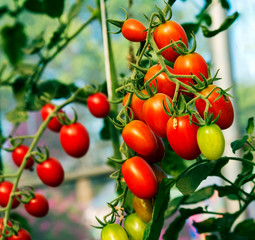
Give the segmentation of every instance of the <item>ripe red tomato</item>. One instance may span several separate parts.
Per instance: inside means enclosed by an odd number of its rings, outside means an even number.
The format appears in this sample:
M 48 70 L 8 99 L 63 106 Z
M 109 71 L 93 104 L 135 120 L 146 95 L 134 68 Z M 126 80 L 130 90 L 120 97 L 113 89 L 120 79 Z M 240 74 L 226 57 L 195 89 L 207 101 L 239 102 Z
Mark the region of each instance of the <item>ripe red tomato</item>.
M 156 150 L 157 146 L 157 141 L 155 136 L 150 127 L 143 122 L 139 120 L 134 120 L 130 122 L 123 128 L 122 135 L 124 141 L 127 145 L 129 147 L 134 151 L 139 154 L 147 156 L 151 154 Z
M 30 202 L 25 204 L 25 210 L 31 215 L 35 217 L 42 217 L 46 216 L 49 210 L 49 206 L 48 201 L 44 196 L 38 193 L 35 193 L 34 199 L 33 197 L 30 201 Z
M 188 40 L 185 32 L 181 25 L 174 21 L 170 20 L 160 25 L 155 29 L 154 34 L 154 39 L 159 49 L 163 48 L 171 43 L 171 41 L 175 41 L 182 40 L 187 47 L 188 47 Z M 162 52 L 162 56 L 167 60 L 171 62 L 175 61 L 179 54 L 174 51 L 172 47 L 170 47 Z
M 110 110 L 110 105 L 108 101 L 108 99 L 106 95 L 100 92 L 99 92 L 89 96 L 87 100 L 87 105 L 90 112 L 94 117 L 100 118 L 104 118 L 109 114 Z
M 63 182 L 64 178 L 64 171 L 62 166 L 60 162 L 56 159 L 52 157 L 49 157 L 48 159 L 43 162 L 39 164 L 37 164 L 37 169 L 36 167 L 37 173 L 42 182 L 47 185 L 52 187 L 56 187 L 60 185 Z
M 55 107 L 50 103 L 48 103 L 44 105 L 41 109 L 41 116 L 43 120 L 44 121 L 48 116 L 49 115 L 54 111 Z M 53 117 L 49 122 L 47 127 L 51 130 L 55 132 L 59 132 L 62 126 L 62 124 L 58 121 L 57 117 Z M 63 112 L 61 109 L 59 112 Z
M 32 239 L 28 231 L 22 228 L 17 232 L 17 235 L 12 235 L 12 236 L 7 239 L 9 240 L 32 240 Z
M 2 207 L 6 207 L 8 203 L 11 191 L 12 191 L 13 187 L 13 183 L 12 183 L 8 181 L 2 181 L 0 184 L 0 204 Z M 11 208 L 13 209 L 19 206 L 20 202 L 14 197 Z M 18 192 L 18 189 L 17 190 Z
M 173 98 L 175 92 L 176 84 L 169 79 L 167 75 L 163 72 L 156 77 L 156 81 L 154 78 L 151 82 L 150 85 L 152 87 L 151 83 L 156 89 L 157 83 L 158 85 L 158 93 L 163 93 L 167 95 L 172 98 Z M 156 64 L 150 68 L 149 69 L 146 74 L 144 78 L 144 82 L 148 81 L 151 78 L 161 70 L 161 66 L 160 64 Z M 175 71 L 171 68 L 172 67 L 167 66 L 168 71 L 172 73 Z
M 131 103 L 131 110 L 132 108 L 135 115 L 139 119 L 142 121 L 144 121 L 143 112 L 143 106 L 146 100 L 143 100 L 139 98 L 134 94 L 133 95 Z M 144 89 L 140 91 L 144 94 L 147 95 L 148 95 L 147 91 Z
M 90 141 L 89 135 L 86 128 L 81 124 L 79 123 L 74 123 L 72 124 L 63 126 L 60 131 L 60 142 L 65 152 L 69 155 L 73 157 L 78 158 L 84 156 L 87 152 L 89 147 Z
M 128 19 L 123 23 L 121 31 L 124 37 L 128 40 L 134 42 L 140 42 L 145 41 L 147 34 L 147 32 L 145 26 L 139 21 L 135 19 Z
M 148 222 L 152 219 L 152 215 L 153 209 L 152 199 L 143 199 L 139 198 L 134 195 L 132 199 L 133 206 L 136 213 L 143 221 L 147 223 Z
M 154 197 L 156 195 L 158 188 L 158 183 L 155 175 L 152 169 L 148 163 L 142 158 L 137 156 L 130 158 L 123 163 L 122 168 L 122 173 L 125 181 L 128 187 L 133 194 L 139 198 L 145 199 L 149 199 Z
M 21 144 L 23 145 L 21 145 L 14 149 L 14 151 L 12 153 L 12 158 L 15 164 L 19 167 L 22 163 L 24 158 L 27 153 L 29 148 L 28 147 L 28 146 Z M 34 162 L 33 158 L 31 157 L 30 156 L 25 166 L 25 169 L 29 169 L 33 166 Z
M 195 52 L 185 55 L 180 55 L 176 60 L 174 64 L 174 73 L 177 75 L 195 75 L 202 81 L 204 80 L 200 74 L 200 73 L 206 78 L 208 78 L 208 67 L 206 62 L 203 57 L 199 54 Z M 179 80 L 187 85 L 190 85 L 187 83 L 191 83 L 194 86 L 194 82 L 192 78 L 178 78 Z M 186 92 L 185 93 L 185 94 L 192 97 L 193 95 Z M 180 89 L 186 89 L 182 87 L 181 87 Z
M 176 154 L 180 156 L 182 158 L 188 160 L 192 160 L 199 156 L 201 152 L 198 146 L 197 139 L 197 132 L 199 128 L 197 125 L 190 123 L 189 116 L 190 115 L 186 115 L 182 116 L 178 116 L 174 118 L 170 118 L 167 124 L 167 137 L 170 145 Z
M 147 100 L 144 104 L 143 109 L 144 118 L 146 122 L 156 135 L 157 135 L 164 138 L 166 137 L 166 126 L 168 121 L 170 117 L 165 113 L 163 105 L 163 100 L 165 105 L 167 108 L 166 101 L 166 97 L 172 104 L 172 99 L 168 96 L 165 94 L 161 93 L 157 93 L 152 97 Z
M 211 105 L 211 108 L 209 105 L 209 112 L 214 115 L 213 116 L 214 120 L 218 115 L 220 112 L 220 116 L 216 123 L 221 129 L 225 129 L 229 128 L 232 124 L 234 119 L 234 110 L 231 102 L 228 96 L 223 96 L 223 95 L 217 100 L 216 100 L 220 94 L 218 91 L 220 91 L 217 87 L 208 98 L 209 101 Z M 202 118 L 204 118 L 204 112 L 206 107 L 206 103 L 205 101 L 201 99 L 197 99 L 195 103 L 197 110 Z M 200 92 L 200 94 L 204 96 L 208 96 L 211 91 L 217 86 L 214 85 L 209 85 L 208 87 Z

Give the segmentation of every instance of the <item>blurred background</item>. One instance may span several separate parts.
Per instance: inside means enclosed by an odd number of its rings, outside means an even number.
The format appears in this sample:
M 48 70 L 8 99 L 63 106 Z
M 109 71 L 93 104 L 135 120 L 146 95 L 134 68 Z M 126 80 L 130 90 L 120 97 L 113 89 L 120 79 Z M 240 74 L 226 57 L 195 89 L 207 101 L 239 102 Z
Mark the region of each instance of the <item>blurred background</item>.
M 27 172 L 22 176 L 21 185 L 31 185 L 35 187 L 36 191 L 41 192 L 49 199 L 50 211 L 46 217 L 39 219 L 31 218 L 22 208 L 14 211 L 25 218 L 30 226 L 33 239 L 40 240 L 62 239 L 93 240 L 100 239 L 100 230 L 90 227 L 97 224 L 95 217 L 102 218 L 108 211 L 106 204 L 115 197 L 115 183 L 108 177 L 112 170 L 106 163 L 108 157 L 112 156 L 112 148 L 110 140 L 102 139 L 104 124 L 103 120 L 92 117 L 85 105 L 81 104 L 72 105 L 78 112 L 79 120 L 87 129 L 90 135 L 91 143 L 88 153 L 82 158 L 78 159 L 71 158 L 64 153 L 60 145 L 58 134 L 46 130 L 41 140 L 40 145 L 47 143 L 51 150 L 51 155 L 61 161 L 66 172 L 65 181 L 59 188 L 53 188 L 45 187 L 38 178 L 35 171 Z M 200 30 L 196 36 L 198 44 L 197 50 L 206 60 L 210 64 L 212 75 L 220 68 L 219 77 L 223 77 L 220 81 L 225 88 L 234 85 L 231 92 L 234 96 L 235 112 L 235 124 L 225 133 L 231 141 L 244 132 L 249 117 L 255 116 L 255 29 L 255 0 L 245 0 L 241 1 L 229 0 L 231 7 L 228 11 L 220 9 L 221 13 L 216 9 L 210 9 L 215 24 L 222 21 L 221 14 L 229 15 L 238 10 L 240 16 L 227 32 L 222 33 L 211 39 L 203 37 Z M 101 84 L 105 83 L 105 74 L 104 55 L 100 21 L 94 21 L 63 51 L 48 65 L 41 78 L 46 79 L 56 79 L 67 84 L 75 82 L 79 86 L 90 83 Z M 57 20 L 53 20 L 43 15 L 38 22 L 38 16 L 27 11 L 20 16 L 20 20 L 26 24 L 25 32 L 30 36 L 37 36 L 40 32 L 44 32 L 46 37 L 50 38 L 52 32 L 58 24 Z M 116 35 L 112 34 L 111 37 L 118 76 L 129 75 L 128 62 L 130 43 L 120 34 Z M 173 7 L 173 15 L 172 19 L 180 23 L 194 21 L 196 15 L 204 4 L 204 0 L 193 0 L 185 1 L 177 0 Z M 6 113 L 16 106 L 10 88 L 2 86 L 0 90 L 1 123 L 3 135 L 9 134 L 13 126 L 5 118 Z M 129 10 L 133 17 L 147 23 L 140 10 L 149 17 L 155 10 L 155 3 L 162 8 L 164 5 L 163 1 L 152 1 L 134 0 Z M 120 0 L 107 0 L 106 3 L 109 19 L 124 19 L 125 15 L 121 8 L 127 9 L 131 2 Z M 20 126 L 18 130 L 19 135 L 35 133 L 42 121 L 39 112 L 35 111 L 30 113 L 28 121 Z M 89 18 L 88 6 L 95 6 L 95 0 L 86 0 L 77 18 L 71 27 L 76 28 Z M 11 153 L 2 151 L 2 158 L 4 162 L 4 171 L 13 173 L 16 169 L 11 159 Z M 194 219 L 190 219 L 180 239 L 200 239 L 191 225 Z M 0 28 L 13 21 L 9 16 L 1 17 Z M 13 4 L 8 0 L 1 0 L 0 7 Z M 69 0 L 64 3 L 66 10 L 76 1 Z M 212 198 L 216 207 L 224 208 L 223 204 Z M 5 55 L 0 52 L 0 63 L 6 61 Z M 216 53 L 215 47 L 220 48 L 218 40 L 225 47 Z M 71 105 L 65 109 L 68 114 L 72 114 Z M 249 214 L 255 214 L 252 207 Z M 57 104 L 62 102 L 61 99 L 54 102 Z M 137 45 L 133 43 L 132 47 L 136 49 Z

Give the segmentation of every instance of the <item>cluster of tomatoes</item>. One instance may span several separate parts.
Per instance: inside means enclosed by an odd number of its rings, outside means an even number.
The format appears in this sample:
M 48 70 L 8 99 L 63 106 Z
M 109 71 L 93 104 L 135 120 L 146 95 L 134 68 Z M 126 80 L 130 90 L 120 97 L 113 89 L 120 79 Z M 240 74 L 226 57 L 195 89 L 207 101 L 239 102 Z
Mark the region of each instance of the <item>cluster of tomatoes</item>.
M 165 146 L 162 139 L 166 137 L 172 150 L 183 159 L 190 160 L 198 158 L 201 154 L 208 160 L 216 160 L 222 156 L 225 146 L 225 142 L 222 130 L 228 128 L 232 125 L 234 117 L 233 107 L 227 93 L 217 86 L 212 84 L 207 64 L 203 57 L 193 49 L 193 51 L 180 51 L 188 47 L 188 39 L 184 29 L 176 21 L 168 20 L 156 25 L 147 37 L 148 31 L 142 23 L 135 19 L 126 19 L 123 24 L 121 30 L 124 37 L 130 41 L 135 42 L 152 41 L 149 46 L 156 52 L 161 51 L 161 58 L 173 63 L 173 68 L 167 65 L 165 71 L 161 71 L 163 60 L 157 64 L 150 66 L 144 76 L 144 87 L 132 92 L 136 86 L 129 88 L 122 102 L 124 108 L 128 112 L 129 120 L 122 130 L 122 136 L 125 143 L 132 151 L 131 156 L 126 159 L 122 165 L 121 169 L 124 180 L 129 190 L 133 193 L 135 201 L 134 205 L 135 213 L 144 223 L 151 220 L 152 205 L 153 200 L 157 193 L 159 183 L 158 174 L 155 170 L 156 163 L 160 162 L 165 154 Z M 113 227 L 113 223 L 103 228 L 102 233 L 102 239 L 109 239 L 105 229 Z M 140 206 L 146 206 L 151 212 L 146 216 L 138 209 L 142 209 L 147 212 L 149 212 Z M 126 231 L 131 239 L 136 229 L 129 230 L 125 227 Z M 179 100 L 185 101 L 186 106 L 179 109 Z M 126 238 L 121 239 L 128 239 L 125 232 L 121 230 L 121 226 L 115 226 Z M 192 108 L 188 106 L 189 101 L 193 103 Z M 126 216 L 127 220 L 133 214 Z M 161 175 L 164 171 L 160 169 Z

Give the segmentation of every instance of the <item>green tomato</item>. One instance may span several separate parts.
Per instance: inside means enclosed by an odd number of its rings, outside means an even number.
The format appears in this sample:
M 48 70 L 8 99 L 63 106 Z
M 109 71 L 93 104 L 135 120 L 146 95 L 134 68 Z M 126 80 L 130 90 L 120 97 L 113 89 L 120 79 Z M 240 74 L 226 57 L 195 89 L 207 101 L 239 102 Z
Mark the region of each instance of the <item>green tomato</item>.
M 127 240 L 129 239 L 126 232 L 119 224 L 113 223 L 111 224 L 109 224 L 104 227 L 101 232 L 101 240 Z
M 127 231 L 130 240 L 142 240 L 143 238 L 144 233 L 146 225 L 138 216 L 136 213 L 133 213 L 129 215 L 125 218 L 124 225 L 126 231 Z
M 202 154 L 209 160 L 216 160 L 221 157 L 224 151 L 225 145 L 225 139 L 223 134 L 219 126 L 215 124 L 211 124 L 209 125 L 203 126 L 198 129 L 197 136 L 198 145 L 200 149 Z

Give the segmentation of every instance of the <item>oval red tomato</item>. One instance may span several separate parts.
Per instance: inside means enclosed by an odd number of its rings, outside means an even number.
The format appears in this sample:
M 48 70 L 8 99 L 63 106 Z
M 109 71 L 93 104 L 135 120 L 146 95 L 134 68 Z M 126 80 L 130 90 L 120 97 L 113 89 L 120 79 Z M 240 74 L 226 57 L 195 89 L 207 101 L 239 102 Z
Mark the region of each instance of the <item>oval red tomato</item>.
M 109 114 L 110 110 L 110 104 L 106 95 L 100 92 L 99 92 L 89 96 L 87 100 L 87 105 L 90 112 L 94 117 L 100 118 L 104 118 Z
M 128 40 L 134 42 L 140 42 L 145 41 L 147 34 L 147 32 L 145 26 L 139 21 L 135 19 L 128 19 L 123 23 L 121 31 L 124 37 Z
M 158 183 L 155 175 L 152 169 L 148 163 L 142 158 L 137 156 L 130 158 L 123 163 L 122 168 L 122 173 L 125 181 L 128 187 L 133 194 L 138 197 L 144 199 L 148 199 L 152 198 L 156 195 L 158 188 Z
M 134 151 L 139 154 L 147 156 L 151 154 L 156 150 L 157 146 L 157 141 L 155 136 L 150 127 L 143 122 L 139 120 L 134 120 L 130 122 L 123 128 L 122 135 L 124 141 L 127 145 L 129 147 Z
M 69 125 L 65 125 L 61 128 L 60 133 L 60 142 L 65 152 L 69 155 L 73 157 L 78 158 L 84 156 L 87 152 L 89 148 L 90 140 L 89 135 L 86 128 L 81 124 L 77 122 Z
M 41 109 L 41 116 L 44 122 L 48 116 L 49 115 L 54 111 L 55 107 L 55 106 L 50 103 L 48 103 L 44 105 Z M 56 116 L 52 118 L 49 122 L 47 126 L 49 129 L 55 132 L 59 132 L 62 126 L 63 126 L 58 120 Z M 63 112 L 61 109 L 59 112 Z
M 9 198 L 13 188 L 13 183 L 12 183 L 8 181 L 2 181 L 0 184 L 0 204 L 2 207 L 6 207 L 9 201 Z M 13 209 L 19 206 L 20 202 L 14 197 L 11 208 Z M 18 189 L 17 190 L 18 192 Z
M 177 41 L 181 39 L 188 48 L 188 40 L 185 31 L 180 24 L 174 21 L 171 20 L 161 24 L 155 29 L 154 34 L 154 39 L 159 49 L 160 49 L 168 45 L 173 41 Z M 174 51 L 172 47 L 170 47 L 162 52 L 162 56 L 167 60 L 171 62 L 174 62 L 179 55 L 179 54 Z
M 144 118 L 146 122 L 155 134 L 161 137 L 165 138 L 166 136 L 166 126 L 170 116 L 168 116 L 164 110 L 163 104 L 163 100 L 165 105 L 167 108 L 166 99 L 167 97 L 171 104 L 172 103 L 172 99 L 168 96 L 165 94 L 161 93 L 157 93 L 146 101 L 143 106 L 143 110 Z
M 8 240 L 32 240 L 32 239 L 28 231 L 22 228 L 17 232 L 17 235 L 15 235 L 15 234 L 8 238 Z
M 19 167 L 22 163 L 24 159 L 24 158 L 27 153 L 29 149 L 26 145 L 23 144 L 14 149 L 14 151 L 12 153 L 12 158 L 15 164 Z M 29 157 L 25 166 L 25 169 L 29 169 L 33 166 L 34 162 L 33 158 L 31 157 Z
M 24 205 L 25 206 L 25 210 L 31 215 L 35 217 L 42 217 L 46 216 L 49 210 L 49 206 L 48 201 L 44 196 L 38 193 L 35 193 L 34 199 L 33 197 L 29 202 Z
M 64 178 L 64 171 L 62 166 L 60 162 L 56 159 L 52 157 L 49 157 L 49 158 L 41 163 L 37 164 L 37 169 L 36 167 L 37 173 L 37 174 L 43 183 L 47 185 L 52 187 L 56 187 L 60 185 L 63 182 Z
M 189 116 L 190 115 L 185 115 L 183 116 L 178 116 L 174 118 L 170 118 L 167 124 L 167 137 L 170 145 L 176 154 L 180 156 L 182 158 L 188 160 L 192 160 L 198 157 L 201 153 L 197 142 L 197 132 L 199 128 L 197 125 L 190 123 Z
M 234 119 L 234 110 L 231 102 L 228 96 L 223 96 L 223 95 L 218 99 L 217 99 L 220 94 L 218 91 L 220 91 L 218 88 L 214 90 L 213 89 L 217 87 L 214 85 L 209 85 L 208 87 L 200 92 L 200 94 L 206 97 L 208 96 L 211 91 L 213 91 L 208 98 L 207 98 L 210 103 L 209 112 L 213 115 L 213 119 L 215 119 L 218 115 L 220 112 L 220 116 L 216 123 L 221 129 L 225 129 L 229 128 L 232 124 Z M 204 118 L 204 112 L 206 108 L 206 103 L 205 101 L 201 99 L 197 99 L 195 103 L 197 110 L 202 118 Z
M 156 93 L 163 93 L 167 95 L 172 98 L 173 98 L 175 92 L 176 84 L 169 79 L 165 72 L 161 73 L 156 77 L 156 81 L 155 79 L 152 80 L 150 84 L 150 85 L 152 89 L 152 85 L 151 85 L 152 83 L 155 89 L 158 84 L 158 92 Z M 156 64 L 150 68 L 149 69 L 146 74 L 144 78 L 144 82 L 148 81 L 150 79 L 161 70 L 161 66 L 160 64 Z M 175 71 L 171 68 L 172 67 L 167 66 L 168 71 L 172 73 Z

